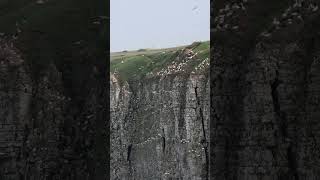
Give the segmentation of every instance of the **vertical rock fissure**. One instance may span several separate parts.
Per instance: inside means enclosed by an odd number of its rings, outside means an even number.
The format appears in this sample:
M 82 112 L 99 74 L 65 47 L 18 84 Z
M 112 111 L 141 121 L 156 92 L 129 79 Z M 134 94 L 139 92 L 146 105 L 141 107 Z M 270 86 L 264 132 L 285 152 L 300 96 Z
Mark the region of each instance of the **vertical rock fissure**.
M 37 100 L 37 96 L 39 89 L 39 85 L 38 87 L 39 81 L 38 79 L 35 79 L 32 84 L 34 88 L 32 88 L 31 97 L 32 95 L 31 100 L 31 120 L 30 124 L 31 123 L 33 128 L 36 128 L 36 119 L 35 121 L 37 114 L 36 114 L 37 112 L 36 108 Z
M 201 142 L 203 146 L 205 153 L 206 162 L 205 166 L 206 172 L 206 179 L 208 180 L 209 178 L 209 164 L 208 149 L 206 135 L 204 120 L 203 111 L 202 109 L 200 100 L 198 96 L 198 88 L 197 85 L 194 89 L 195 91 L 195 95 L 197 102 L 198 108 L 199 106 L 199 111 L 201 120 L 203 136 L 202 142 Z
M 276 76 L 274 80 L 271 84 L 271 95 L 272 97 L 274 110 L 280 122 L 279 121 L 280 128 L 283 138 L 284 141 L 289 141 L 288 144 L 289 142 L 287 149 L 287 159 L 289 166 L 289 168 L 294 177 L 295 180 L 299 180 L 296 158 L 294 149 L 292 140 L 289 139 L 287 129 L 288 131 L 288 125 L 287 118 L 285 112 L 282 112 L 280 106 L 279 98 L 279 94 L 277 89 L 278 87 L 282 82 L 283 81 L 279 80 L 279 73 L 277 69 L 276 71 Z
M 287 135 L 286 129 L 287 127 L 285 113 L 280 110 L 279 95 L 277 88 L 281 83 L 281 82 L 278 77 L 279 75 L 279 73 L 277 69 L 276 72 L 276 76 L 274 80 L 271 84 L 271 93 L 273 104 L 274 110 L 277 116 L 280 120 L 280 129 L 283 136 L 286 137 Z
M 131 162 L 130 155 L 131 157 L 132 145 L 131 143 L 128 147 L 127 154 L 127 161 L 129 161 L 129 164 Z
M 163 137 L 162 135 L 163 147 L 163 153 L 165 153 L 166 144 L 165 133 L 163 128 L 162 127 Z
M 181 101 L 180 105 L 179 122 L 178 121 L 179 132 L 180 140 L 185 138 L 186 135 L 185 130 L 181 129 L 185 127 L 185 121 L 184 117 L 185 113 L 184 113 L 186 106 L 186 99 L 187 91 L 186 93 L 187 85 L 187 77 L 184 77 L 183 80 L 182 87 L 181 85 L 180 92 L 181 92 L 180 97 Z

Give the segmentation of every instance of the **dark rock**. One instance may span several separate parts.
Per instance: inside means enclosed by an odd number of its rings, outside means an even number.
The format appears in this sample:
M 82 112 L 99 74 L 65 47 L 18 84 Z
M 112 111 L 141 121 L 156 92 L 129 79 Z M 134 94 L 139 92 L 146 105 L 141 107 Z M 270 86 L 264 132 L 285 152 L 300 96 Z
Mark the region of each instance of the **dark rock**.
M 312 13 L 312 8 L 305 10 L 313 1 L 304 1 L 302 7 L 296 5 L 304 20 L 302 27 L 292 19 L 290 25 L 286 25 L 268 32 L 266 28 L 279 24 L 274 18 L 279 19 L 284 12 L 290 15 L 294 1 L 278 1 L 274 0 L 268 1 L 258 0 L 247 4 L 247 15 L 237 14 L 240 18 L 244 18 L 244 22 L 234 22 L 231 26 L 240 25 L 241 36 L 237 36 L 232 32 L 224 32 L 226 36 L 222 36 L 216 32 L 212 32 L 211 36 L 214 47 L 211 56 L 211 80 L 210 143 L 210 179 L 244 179 L 248 180 L 265 179 L 271 179 L 275 180 L 286 179 L 295 180 L 320 178 L 320 168 L 316 164 L 320 159 L 318 146 L 320 138 L 318 131 L 320 124 L 319 120 L 320 108 L 319 98 L 320 86 L 319 55 L 320 49 L 318 32 L 320 28 L 319 23 L 319 14 Z M 218 0 L 213 4 L 219 4 L 214 8 L 217 13 L 227 2 Z M 262 39 L 258 37 L 264 31 L 268 33 L 266 38 Z

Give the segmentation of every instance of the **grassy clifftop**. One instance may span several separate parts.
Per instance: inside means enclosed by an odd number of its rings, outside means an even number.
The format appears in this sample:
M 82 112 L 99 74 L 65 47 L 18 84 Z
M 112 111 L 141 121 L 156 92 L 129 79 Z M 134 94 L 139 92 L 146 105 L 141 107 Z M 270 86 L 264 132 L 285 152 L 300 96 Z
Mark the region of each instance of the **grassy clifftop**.
M 137 79 L 148 76 L 164 75 L 168 74 L 189 73 L 199 73 L 209 66 L 209 54 L 210 44 L 209 40 L 204 42 L 196 42 L 188 46 L 184 46 L 164 49 L 147 49 L 135 51 L 128 51 L 113 53 L 111 53 L 111 64 L 110 68 L 111 72 L 119 75 L 122 80 Z

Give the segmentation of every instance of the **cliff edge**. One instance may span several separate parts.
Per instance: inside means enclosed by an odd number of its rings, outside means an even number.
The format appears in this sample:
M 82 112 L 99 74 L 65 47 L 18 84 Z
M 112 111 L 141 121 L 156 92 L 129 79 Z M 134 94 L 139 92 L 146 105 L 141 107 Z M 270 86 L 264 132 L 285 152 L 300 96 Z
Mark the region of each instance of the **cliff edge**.
M 111 117 L 111 179 L 170 179 L 174 178 L 193 179 L 206 179 L 208 175 L 208 143 L 209 134 L 208 130 L 209 112 L 209 42 L 200 42 L 186 47 L 150 52 L 140 52 L 128 57 L 125 51 L 123 56 L 118 56 L 118 63 L 110 61 L 115 73 L 111 75 L 110 83 Z M 135 65 L 135 71 L 129 71 Z M 121 80 L 125 76 L 127 81 Z

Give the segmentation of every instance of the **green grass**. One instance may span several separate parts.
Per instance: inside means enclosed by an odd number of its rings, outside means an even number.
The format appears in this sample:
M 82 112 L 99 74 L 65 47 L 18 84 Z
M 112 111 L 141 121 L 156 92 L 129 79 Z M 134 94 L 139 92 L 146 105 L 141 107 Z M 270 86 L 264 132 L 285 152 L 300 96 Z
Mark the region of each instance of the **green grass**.
M 150 64 L 150 60 L 148 57 L 144 56 L 134 56 L 121 60 L 123 59 L 120 59 L 116 61 L 111 62 L 111 67 L 114 71 L 118 71 L 123 78 L 126 79 L 133 78 L 137 77 L 144 72 L 145 68 L 145 67 L 149 62 Z
M 145 49 L 147 50 L 142 52 L 140 51 L 134 51 L 118 52 L 113 52 L 109 55 L 111 55 L 111 61 L 112 61 L 121 57 L 129 57 L 137 55 L 153 55 L 157 53 L 166 52 L 170 52 L 179 50 L 184 48 L 187 46 L 181 46 L 177 47 L 170 48 L 158 49 Z
M 120 76 L 121 80 L 126 81 L 130 79 L 139 79 L 145 76 L 150 72 L 156 72 L 166 67 L 170 64 L 179 56 L 183 49 L 187 47 L 191 49 L 196 53 L 198 53 L 197 58 L 196 56 L 197 61 L 190 61 L 190 67 L 192 68 L 196 66 L 205 59 L 209 57 L 210 41 L 204 42 L 197 42 L 192 44 L 188 46 L 184 46 L 171 48 L 161 49 L 147 49 L 143 52 L 135 51 L 121 52 L 111 53 L 110 72 L 118 72 Z
M 205 50 L 208 50 L 210 47 L 210 41 L 206 41 L 201 43 L 196 47 L 195 46 L 194 51 L 197 52 Z
M 123 80 L 134 79 L 138 79 L 146 75 L 147 73 L 157 69 L 161 69 L 162 68 L 172 61 L 177 55 L 176 51 L 172 51 L 164 54 L 162 53 L 158 53 L 146 55 L 142 56 L 143 55 L 136 55 L 128 57 L 124 57 L 111 61 L 110 65 L 111 69 L 112 73 L 113 72 L 117 71 L 120 75 Z

